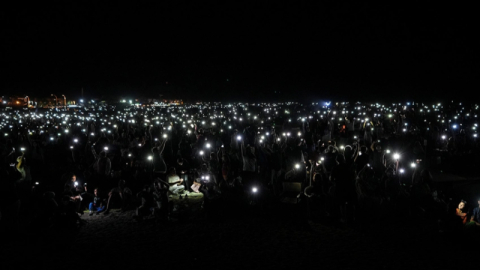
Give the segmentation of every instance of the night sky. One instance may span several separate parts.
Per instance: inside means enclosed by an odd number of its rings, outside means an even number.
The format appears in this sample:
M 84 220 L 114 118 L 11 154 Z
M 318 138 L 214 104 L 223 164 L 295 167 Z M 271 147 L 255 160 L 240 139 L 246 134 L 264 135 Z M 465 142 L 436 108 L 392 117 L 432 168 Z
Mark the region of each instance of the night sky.
M 2 77 L 0 85 L 2 94 L 27 94 L 33 96 L 48 96 L 52 93 L 78 96 L 82 87 L 88 96 L 128 95 L 175 98 L 213 100 L 238 100 L 325 99 L 400 100 L 454 98 L 463 99 L 476 95 L 479 67 L 478 19 L 474 6 L 453 2 L 446 4 L 438 2 L 430 4 L 384 3 L 377 5 L 363 3 L 345 4 L 336 1 L 287 4 L 281 1 L 229 2 L 222 5 L 180 1 L 156 1 L 148 6 L 136 2 L 107 4 L 102 1 L 83 1 L 79 3 L 57 0 L 57 4 L 31 3 L 1 9 Z

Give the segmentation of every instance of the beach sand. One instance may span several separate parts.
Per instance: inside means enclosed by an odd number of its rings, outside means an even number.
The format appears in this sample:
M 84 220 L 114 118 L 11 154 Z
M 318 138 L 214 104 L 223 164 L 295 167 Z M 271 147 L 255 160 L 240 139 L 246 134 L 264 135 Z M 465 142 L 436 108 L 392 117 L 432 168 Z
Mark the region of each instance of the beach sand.
M 109 215 L 83 215 L 86 225 L 74 230 L 61 230 L 29 231 L 25 237 L 20 237 L 13 241 L 4 241 L 2 245 L 2 262 L 9 262 L 4 269 L 22 269 L 32 266 L 48 269 L 81 269 L 97 267 L 112 269 L 139 269 L 143 267 L 190 269 L 200 268 L 219 269 L 297 269 L 301 267 L 311 267 L 329 269 L 407 269 L 458 268 L 458 261 L 451 258 L 461 256 L 463 266 L 474 263 L 476 250 L 456 245 L 451 236 L 443 234 L 425 224 L 421 225 L 410 222 L 396 224 L 392 221 L 377 222 L 366 226 L 335 224 L 327 220 L 307 220 L 300 205 L 268 204 L 252 206 L 242 205 L 231 205 L 223 201 L 214 208 L 207 208 L 193 220 L 172 222 L 148 218 L 142 221 L 134 220 L 134 210 L 123 212 L 114 209 Z

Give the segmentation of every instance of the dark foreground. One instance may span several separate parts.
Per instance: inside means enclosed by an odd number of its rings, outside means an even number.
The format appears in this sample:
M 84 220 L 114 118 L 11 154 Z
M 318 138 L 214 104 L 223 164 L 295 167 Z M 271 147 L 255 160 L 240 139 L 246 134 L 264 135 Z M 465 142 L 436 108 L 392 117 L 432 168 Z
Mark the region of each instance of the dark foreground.
M 139 222 L 133 219 L 134 211 L 114 212 L 107 216 L 101 215 L 91 217 L 84 215 L 87 224 L 78 229 L 37 231 L 33 228 L 16 239 L 11 235 L 2 235 L 2 269 L 23 269 L 32 267 L 46 269 L 88 269 L 92 268 L 117 269 L 140 269 L 146 267 L 181 269 L 201 268 L 206 269 L 274 269 L 298 268 L 311 266 L 329 269 L 355 269 L 368 267 L 372 269 L 431 269 L 435 268 L 454 269 L 477 265 L 475 258 L 480 250 L 478 240 L 458 232 L 439 232 L 432 223 L 414 217 L 410 219 L 386 218 L 343 225 L 335 223 L 328 218 L 309 220 L 299 206 L 278 204 L 264 204 L 253 206 L 240 205 L 224 202 L 192 221 L 167 222 L 151 218 Z

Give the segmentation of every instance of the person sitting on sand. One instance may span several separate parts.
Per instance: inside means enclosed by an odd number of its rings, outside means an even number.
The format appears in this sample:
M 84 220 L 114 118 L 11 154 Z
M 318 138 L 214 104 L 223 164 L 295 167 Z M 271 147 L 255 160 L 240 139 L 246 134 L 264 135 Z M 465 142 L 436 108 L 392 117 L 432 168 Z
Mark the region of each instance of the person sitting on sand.
M 463 225 L 465 225 L 467 222 L 466 204 L 466 201 L 462 200 L 461 201 L 456 209 L 456 215 L 461 218 L 460 219 Z
M 478 207 L 474 208 L 473 211 L 470 221 L 475 223 L 475 225 L 480 226 L 480 197 L 477 202 L 478 203 Z
M 121 202 L 121 207 L 122 211 L 125 211 L 132 197 L 132 192 L 129 188 L 125 186 L 126 184 L 125 180 L 121 179 L 118 183 L 118 187 L 114 188 L 109 192 L 109 196 L 104 214 L 108 215 L 110 210 L 112 206 L 112 198 L 114 201 L 119 199 Z
M 168 190 L 174 194 L 178 194 L 183 192 L 185 188 L 184 185 L 180 185 L 183 181 L 183 180 L 179 178 L 180 177 L 176 174 L 176 170 L 174 167 L 170 167 L 172 168 L 169 168 L 167 177 L 168 177 L 169 188 L 170 189 Z
M 181 176 L 180 177 L 184 180 L 184 184 L 187 188 L 189 186 L 189 182 L 191 182 L 192 181 L 188 179 L 188 174 L 190 170 L 190 166 L 188 162 L 184 159 L 182 158 L 178 158 L 177 161 L 176 167 L 175 167 L 177 172 L 179 172 Z
M 81 192 L 82 190 L 77 181 L 75 175 L 73 175 L 72 180 L 67 182 L 64 187 L 64 191 L 63 195 L 65 195 L 69 196 L 73 203 L 74 203 L 76 211 L 78 213 L 83 215 L 83 212 L 81 208 L 83 199 Z
M 145 185 L 143 189 L 143 190 L 138 193 L 137 192 L 137 197 L 141 200 L 141 204 L 136 210 L 136 214 L 135 218 L 138 220 L 142 220 L 145 216 L 152 214 L 155 205 L 155 201 L 153 193 L 150 186 L 149 185 Z
M 65 189 L 67 189 L 67 188 L 73 192 L 74 192 L 74 191 L 78 185 L 78 182 L 75 174 L 74 174 L 70 177 L 71 178 L 67 180 L 65 184 Z
M 67 195 L 66 195 L 62 197 L 63 207 L 63 211 L 62 211 L 64 215 L 61 215 L 66 226 L 71 227 L 73 227 L 77 225 L 84 225 L 85 221 L 81 219 L 77 213 L 75 202 L 72 199 L 72 198 Z
M 105 205 L 103 203 L 104 200 L 99 196 L 99 192 L 98 188 L 95 188 L 94 191 L 94 197 L 92 202 L 90 202 L 89 207 L 89 216 L 91 216 L 93 215 L 93 211 L 97 211 L 96 213 L 98 214 L 104 210 L 105 209 Z

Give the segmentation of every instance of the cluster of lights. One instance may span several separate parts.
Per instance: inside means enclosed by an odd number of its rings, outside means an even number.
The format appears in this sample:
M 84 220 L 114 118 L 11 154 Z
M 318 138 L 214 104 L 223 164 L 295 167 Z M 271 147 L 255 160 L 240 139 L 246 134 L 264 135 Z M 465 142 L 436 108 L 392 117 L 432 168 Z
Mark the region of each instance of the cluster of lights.
M 162 120 L 163 124 L 170 122 L 166 130 L 172 130 L 172 126 L 174 122 L 179 124 L 185 129 L 187 134 L 192 134 L 191 129 L 187 129 L 186 122 L 193 127 L 193 123 L 215 126 L 231 129 L 234 122 L 221 112 L 217 111 L 208 118 L 202 113 L 202 109 L 211 108 L 215 109 L 217 105 L 208 107 L 210 106 L 203 104 L 201 105 L 193 105 L 178 109 L 174 108 L 167 109 L 167 114 L 163 113 L 156 113 L 148 108 L 142 118 L 145 123 L 160 124 L 160 121 L 154 120 Z M 124 112 L 118 111 L 119 115 L 115 115 L 111 116 L 100 113 L 86 113 L 85 115 L 74 113 L 70 115 L 63 113 L 62 114 L 56 113 L 37 114 L 32 112 L 27 114 L 21 115 L 17 113 L 9 116 L 4 113 L 5 119 L 13 119 L 21 123 L 23 118 L 39 119 L 45 116 L 47 125 L 55 122 L 60 124 L 56 128 L 64 128 L 64 134 L 70 134 L 72 131 L 71 126 L 83 126 L 89 123 L 85 121 L 97 121 L 106 127 L 101 129 L 101 132 L 111 133 L 117 131 L 117 125 L 109 121 L 116 119 L 124 122 L 128 118 L 140 119 L 141 112 L 131 112 L 127 110 Z M 309 121 L 318 121 L 322 115 L 333 115 L 340 114 L 352 115 L 344 108 L 338 107 L 330 108 L 330 103 L 320 104 L 321 109 L 311 115 L 302 115 L 295 118 L 294 113 L 300 113 L 300 110 L 292 110 L 290 106 L 298 103 L 288 103 L 268 104 L 243 104 L 241 103 L 225 105 L 218 105 L 221 108 L 228 108 L 238 121 L 255 119 L 260 118 L 259 114 L 247 112 L 249 106 L 263 106 L 263 111 L 273 117 L 283 112 L 293 118 L 287 118 L 289 122 L 306 122 L 307 119 L 314 119 Z M 452 131 L 457 131 L 462 128 L 462 124 L 455 119 L 462 119 L 462 115 L 469 117 L 471 115 L 477 117 L 477 115 L 472 113 L 465 113 L 464 108 L 456 115 L 451 119 L 445 119 L 447 114 L 443 112 L 441 104 L 437 104 L 432 106 L 434 117 L 440 121 L 444 121 L 450 123 L 443 126 L 445 129 L 440 137 L 443 141 L 447 139 L 447 132 Z M 407 109 L 401 104 L 394 103 L 391 109 L 377 103 L 370 106 L 378 108 L 373 116 L 375 120 L 378 117 L 386 117 L 391 118 L 396 114 L 400 115 L 402 109 Z M 362 110 L 366 110 L 366 107 L 361 105 L 355 105 L 355 110 L 359 110 L 357 121 L 364 121 L 368 125 L 370 120 Z M 56 134 L 60 137 L 63 133 L 52 133 L 45 129 L 40 128 L 40 134 L 49 134 L 46 138 L 53 142 Z M 186 114 L 188 108 L 200 108 L 201 118 L 196 118 L 192 115 Z M 268 132 L 262 133 L 259 132 L 260 136 L 259 142 L 262 143 L 266 141 L 266 136 L 273 135 Z M 430 112 L 429 107 L 422 104 L 421 108 L 422 116 L 427 115 L 427 111 Z M 474 138 L 478 136 L 476 132 L 477 124 L 470 128 L 474 133 L 470 135 Z M 410 125 L 404 122 L 403 132 L 407 132 Z M 73 143 L 70 147 L 72 150 L 75 145 L 79 143 L 78 139 L 74 138 Z M 291 137 L 291 132 L 283 132 L 283 137 Z M 407 102 L 406 106 L 420 106 L 416 103 Z M 4 127 L 13 127 L 7 123 L 0 123 Z M 210 149 L 214 146 L 207 142 L 206 148 Z M 396 153 L 392 156 L 398 160 L 400 156 Z M 303 136 L 302 132 L 296 132 L 298 137 Z M 282 137 L 277 137 L 275 141 L 280 142 Z M 339 149 L 344 150 L 346 146 L 340 145 Z M 136 120 L 127 120 L 131 123 L 136 123 Z M 239 135 L 236 140 L 241 141 L 242 137 Z M 127 99 L 122 99 L 121 102 L 126 103 Z M 5 137 L 9 136 L 8 132 L 3 134 Z M 167 135 L 166 133 L 161 136 L 166 139 Z M 94 137 L 95 133 L 91 132 L 90 136 Z M 313 103 L 312 106 L 318 106 L 318 103 Z M 390 154 L 390 150 L 386 150 L 386 154 Z M 86 129 L 82 129 L 82 132 L 86 133 Z M 29 131 L 30 136 L 35 133 Z M 112 130 L 107 127 L 113 126 Z M 72 121 L 78 122 L 69 124 Z M 80 103 L 85 102 L 80 99 Z M 478 110 L 478 105 L 474 110 Z M 339 122 L 343 119 L 339 117 Z M 428 119 L 423 119 L 425 123 Z M 219 129 L 221 133 L 224 129 Z M 108 146 L 104 150 L 108 151 Z M 102 110 L 101 105 L 98 109 Z M 477 120 L 472 117 L 471 120 Z M 156 142 L 159 139 L 154 138 Z M 128 103 L 132 103 L 131 99 Z M 356 135 L 353 139 L 357 139 Z

